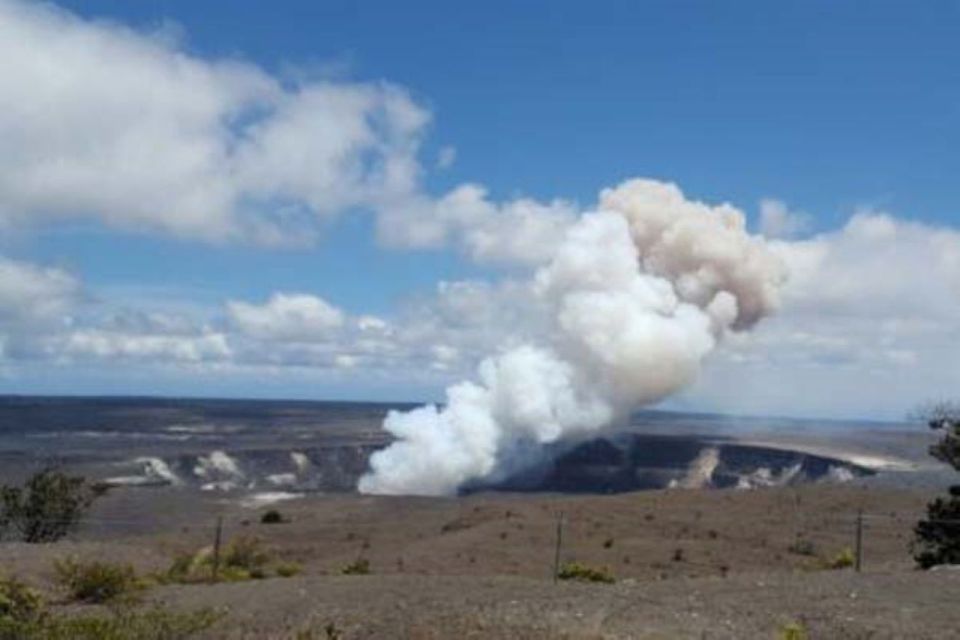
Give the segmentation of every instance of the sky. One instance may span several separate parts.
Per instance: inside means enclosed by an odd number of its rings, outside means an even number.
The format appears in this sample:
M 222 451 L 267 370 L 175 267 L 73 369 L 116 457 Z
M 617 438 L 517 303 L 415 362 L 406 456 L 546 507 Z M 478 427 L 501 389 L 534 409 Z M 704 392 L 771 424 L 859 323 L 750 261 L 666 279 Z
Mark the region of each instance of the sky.
M 788 268 L 779 309 L 753 329 L 726 337 L 691 386 L 664 402 L 669 408 L 776 415 L 897 418 L 921 401 L 960 395 L 960 215 L 956 202 L 960 136 L 960 2 L 485 2 L 139 2 L 92 0 L 56 4 L 0 1 L 0 392 L 438 400 L 449 383 L 472 376 L 479 360 L 543 328 L 523 308 L 524 283 L 547 262 L 572 222 L 597 206 L 600 192 L 636 177 L 677 185 L 687 200 L 732 205 Z

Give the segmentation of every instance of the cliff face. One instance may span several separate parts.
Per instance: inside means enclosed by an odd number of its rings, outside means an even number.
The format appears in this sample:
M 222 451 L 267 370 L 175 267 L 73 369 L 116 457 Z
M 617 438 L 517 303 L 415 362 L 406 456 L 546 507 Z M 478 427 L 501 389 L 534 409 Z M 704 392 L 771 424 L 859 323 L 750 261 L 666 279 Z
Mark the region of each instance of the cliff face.
M 841 460 L 806 453 L 693 436 L 623 434 L 573 443 L 558 443 L 544 447 L 534 447 L 514 460 L 512 470 L 496 478 L 464 486 L 460 492 L 497 491 L 602 494 L 674 487 L 687 488 L 712 488 L 776 486 L 823 481 L 843 481 L 874 472 Z M 192 486 L 216 490 L 284 490 L 300 492 L 354 492 L 360 477 L 366 472 L 371 454 L 387 445 L 384 441 L 360 443 L 344 441 L 290 451 L 283 448 L 230 450 L 176 455 L 165 458 L 139 458 L 128 463 L 124 475 L 107 479 L 115 484 Z
M 840 481 L 874 473 L 869 470 L 840 460 L 799 452 L 694 437 L 628 434 L 584 442 L 571 447 L 554 446 L 538 461 L 496 482 L 478 483 L 465 489 L 466 493 L 483 490 L 578 493 L 610 493 L 674 487 L 693 488 L 713 488 L 775 486 L 822 481 Z

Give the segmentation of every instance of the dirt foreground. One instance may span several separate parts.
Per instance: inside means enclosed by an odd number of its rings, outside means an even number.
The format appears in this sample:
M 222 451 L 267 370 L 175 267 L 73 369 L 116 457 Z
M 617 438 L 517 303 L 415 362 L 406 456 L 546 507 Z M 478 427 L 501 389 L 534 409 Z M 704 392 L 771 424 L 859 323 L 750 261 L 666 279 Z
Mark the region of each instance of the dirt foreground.
M 337 629 L 342 638 L 555 638 L 604 639 L 619 638 L 670 639 L 677 638 L 716 639 L 781 638 L 792 623 L 806 632 L 808 638 L 841 639 L 960 638 L 959 571 L 926 573 L 878 573 L 828 572 L 793 575 L 780 573 L 720 578 L 678 579 L 644 583 L 630 581 L 612 585 L 561 584 L 517 578 L 492 577 L 404 576 L 312 577 L 273 581 L 269 587 L 255 582 L 158 590 L 153 597 L 179 609 L 204 604 L 233 610 L 228 627 L 211 636 L 238 638 L 288 638 L 311 631 L 319 638 L 327 637 L 327 628 Z
M 281 524 L 260 524 L 261 509 L 244 508 L 220 499 L 174 509 L 177 495 L 154 494 L 153 512 L 167 514 L 151 532 L 109 529 L 108 524 L 130 518 L 129 500 L 144 508 L 144 493 L 120 492 L 106 499 L 74 540 L 48 545 L 0 544 L 0 567 L 55 594 L 51 563 L 64 556 L 132 563 L 143 575 L 165 570 L 175 556 L 210 545 L 216 517 L 223 517 L 225 542 L 240 535 L 258 538 L 274 560 L 302 567 L 300 576 L 232 583 L 155 586 L 145 593 L 145 604 L 162 603 L 178 611 L 212 606 L 225 613 L 208 638 L 782 638 L 792 625 L 808 638 L 960 638 L 960 570 L 916 571 L 908 552 L 911 529 L 930 495 L 913 491 L 810 484 L 802 487 L 743 491 L 672 490 L 607 496 L 482 495 L 451 499 L 365 497 L 353 495 L 315 496 L 275 506 L 287 520 Z M 563 513 L 561 560 L 605 569 L 617 579 L 614 584 L 553 582 L 559 513 Z M 863 572 L 828 568 L 855 543 L 857 511 L 863 511 Z M 342 575 L 342 568 L 360 559 L 369 562 L 369 575 Z

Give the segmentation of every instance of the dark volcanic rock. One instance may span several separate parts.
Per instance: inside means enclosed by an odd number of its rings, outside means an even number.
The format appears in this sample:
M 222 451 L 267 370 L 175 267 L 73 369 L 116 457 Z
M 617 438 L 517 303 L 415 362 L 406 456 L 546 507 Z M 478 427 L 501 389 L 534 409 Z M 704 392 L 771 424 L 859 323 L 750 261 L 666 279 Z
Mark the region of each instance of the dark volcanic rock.
M 477 482 L 464 489 L 465 493 L 487 490 L 502 491 L 580 493 L 613 493 L 680 486 L 711 488 L 774 486 L 871 475 L 873 471 L 840 460 L 776 448 L 738 444 L 729 441 L 683 436 L 625 434 L 609 438 L 600 438 L 573 445 L 556 445 L 549 447 L 541 461 L 495 482 Z

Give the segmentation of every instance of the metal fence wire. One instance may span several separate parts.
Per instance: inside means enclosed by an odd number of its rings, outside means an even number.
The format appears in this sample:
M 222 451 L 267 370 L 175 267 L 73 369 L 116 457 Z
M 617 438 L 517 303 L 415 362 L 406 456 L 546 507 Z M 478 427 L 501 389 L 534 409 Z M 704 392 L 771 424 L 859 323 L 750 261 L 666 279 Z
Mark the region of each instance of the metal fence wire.
M 918 521 L 955 527 L 960 536 L 960 519 L 929 519 L 915 512 L 867 512 L 860 510 L 845 516 L 831 515 L 827 517 L 807 520 L 802 518 L 793 523 L 794 542 L 790 546 L 790 552 L 802 555 L 812 555 L 813 542 L 819 539 L 841 544 L 852 552 L 852 568 L 859 572 L 867 567 L 872 534 L 891 536 L 891 530 L 873 532 L 873 526 L 892 520 L 900 525 L 898 531 L 902 535 L 908 526 L 911 531 Z M 191 534 L 189 539 L 202 541 L 213 550 L 213 579 L 217 578 L 221 548 L 233 536 L 249 532 L 251 520 L 231 516 L 229 522 L 222 515 L 212 517 L 208 521 L 186 525 L 172 522 L 154 527 L 143 519 L 93 516 L 81 518 L 64 537 L 68 541 L 88 540 L 99 541 L 149 534 L 150 530 L 174 534 L 178 531 Z M 585 533 L 570 511 L 559 510 L 540 534 L 543 539 L 551 542 L 549 556 L 544 555 L 544 573 L 557 583 L 566 560 L 576 555 L 574 550 Z M 355 539 L 362 552 L 366 548 L 365 535 L 352 533 L 383 525 L 383 518 L 348 517 L 327 522 L 318 521 L 313 525 L 320 529 L 331 527 L 338 531 L 349 530 L 348 539 Z M 480 553 L 509 545 L 504 540 L 491 537 L 477 542 L 475 552 Z M 14 523 L 6 523 L 4 537 L 0 538 L 0 545 L 19 541 L 18 528 Z M 57 519 L 38 520 L 41 524 L 62 525 L 65 521 Z M 803 548 L 808 543 L 811 549 Z

